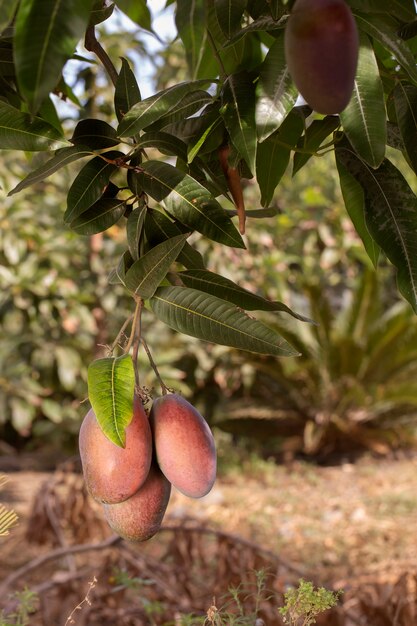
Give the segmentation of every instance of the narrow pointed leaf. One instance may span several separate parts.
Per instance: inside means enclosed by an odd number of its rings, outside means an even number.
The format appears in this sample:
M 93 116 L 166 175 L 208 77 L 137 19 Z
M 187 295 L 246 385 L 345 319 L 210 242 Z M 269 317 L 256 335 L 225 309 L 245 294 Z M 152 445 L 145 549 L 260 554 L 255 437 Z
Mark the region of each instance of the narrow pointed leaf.
M 91 150 L 83 146 L 71 146 L 57 151 L 54 157 L 53 157 L 41 166 L 26 176 L 15 188 L 10 191 L 8 195 L 12 195 L 30 186 L 43 180 L 70 163 L 87 156 L 91 156 Z
M 117 117 L 120 122 L 123 117 L 135 104 L 141 100 L 141 93 L 134 74 L 130 67 L 128 61 L 122 57 L 122 67 L 118 76 L 115 88 L 114 104 Z
M 283 30 L 288 17 L 287 15 L 278 20 L 274 19 L 271 15 L 264 15 L 260 16 L 248 25 L 238 31 L 227 43 L 226 51 L 229 50 L 230 46 L 235 44 L 248 33 L 257 32 L 274 32 L 279 30 Z
M 339 158 L 339 152 L 336 150 L 336 161 L 339 174 L 341 189 L 346 209 L 358 234 L 363 242 L 365 249 L 375 268 L 377 267 L 380 251 L 379 247 L 370 234 L 365 219 L 365 200 L 363 188 L 359 182 L 349 172 L 343 165 Z
M 417 87 L 402 83 L 398 83 L 394 90 L 394 95 L 395 107 L 399 129 L 401 134 L 402 142 L 405 147 L 407 155 L 414 170 L 417 174 Z
M 165 214 L 160 211 L 148 209 L 145 221 L 145 230 L 148 241 L 152 245 L 156 244 L 179 235 L 184 232 L 177 223 L 170 220 Z M 205 266 L 202 255 L 187 242 L 186 241 L 178 257 L 178 261 L 188 268 L 204 268 Z
M 211 195 L 206 188 L 189 175 L 166 163 L 155 161 L 149 161 L 143 164 L 142 169 L 139 175 L 145 192 L 158 201 L 165 200 L 167 211 L 187 227 L 202 233 L 212 240 L 234 247 L 244 247 L 243 241 L 228 215 L 217 201 Z
M 92 235 L 106 230 L 115 224 L 121 218 L 125 211 L 126 206 L 124 201 L 116 198 L 101 198 L 69 224 L 71 229 L 80 234 L 85 235 Z
M 347 107 L 340 114 L 340 118 L 347 136 L 350 142 L 362 159 L 366 161 L 370 166 L 375 168 L 380 165 L 385 155 L 386 137 L 386 114 L 382 82 L 379 75 L 379 71 L 373 48 L 367 36 L 361 33 L 360 40 L 360 47 L 357 70 L 351 99 Z
M 215 6 L 218 22 L 225 36 L 229 39 L 239 30 L 242 16 L 247 4 L 247 0 L 216 0 Z
M 137 261 L 139 254 L 139 246 L 144 224 L 146 213 L 146 206 L 144 205 L 133 210 L 129 216 L 127 222 L 126 227 L 128 246 L 133 259 Z
M 181 272 L 178 275 L 186 286 L 218 297 L 248 311 L 265 311 L 284 312 L 302 321 L 313 322 L 309 318 L 296 313 L 284 304 L 277 301 L 270 301 L 247 290 L 218 274 L 205 270 L 193 269 Z
M 152 32 L 152 17 L 148 7 L 147 6 L 147 0 L 116 0 L 117 6 L 134 22 L 146 30 Z
M 188 65 L 193 79 L 215 76 L 217 75 L 217 63 L 209 43 L 206 25 L 206 13 L 204 0 L 177 0 L 176 5 L 175 23 L 180 37 L 184 45 Z
M 172 264 L 177 258 L 189 234 L 187 233 L 175 237 L 157 245 L 135 262 L 125 275 L 125 283 L 128 289 L 141 298 L 146 299 L 152 297 L 163 279 L 164 279 Z
M 366 223 L 371 235 L 397 269 L 397 279 L 399 290 L 417 313 L 417 198 L 400 172 L 391 162 L 385 159 L 378 169 L 374 170 L 360 160 L 350 148 L 339 146 L 337 150 L 339 160 L 361 185 L 365 196 L 365 211 Z
M 261 67 L 260 74 L 260 92 L 256 107 L 256 121 L 258 138 L 261 142 L 276 131 L 294 105 L 297 97 L 297 90 L 292 81 L 286 62 L 284 48 L 284 37 L 282 33 L 272 45 Z
M 22 112 L 6 103 L 0 100 L 0 149 L 11 149 L 29 151 L 55 150 L 62 147 L 68 146 L 68 143 L 60 134 L 55 127 L 41 119 Z
M 231 141 L 241 156 L 246 162 L 251 172 L 255 172 L 256 146 L 257 141 L 255 119 L 255 89 L 253 81 L 249 74 L 245 72 L 240 73 L 230 76 L 226 82 L 223 94 L 223 104 L 221 112 L 226 127 L 229 133 Z
M 135 104 L 125 115 L 121 121 L 118 128 L 118 135 L 124 137 L 133 135 L 162 117 L 174 109 L 186 94 L 196 90 L 203 85 L 210 81 L 204 80 L 180 83 L 157 94 Z
M 117 168 L 116 164 L 108 163 L 100 157 L 95 157 L 82 168 L 73 182 L 69 190 L 67 200 L 67 209 L 64 215 L 64 222 L 70 223 L 98 200 L 102 196 L 109 181 L 111 175 Z M 115 159 L 124 155 L 120 152 L 115 151 L 106 153 L 106 158 Z
M 19 0 L 0 0 L 0 35 L 9 24 L 14 16 Z
M 87 146 L 94 150 L 99 150 L 115 146 L 120 142 L 116 135 L 115 129 L 104 121 L 96 119 L 82 119 L 76 126 L 71 140 L 74 145 L 78 145 Z
M 121 447 L 125 447 L 125 430 L 133 418 L 133 402 L 135 379 L 132 358 L 127 354 L 117 358 L 112 357 L 95 360 L 90 365 L 88 369 L 88 391 L 89 399 L 97 419 L 101 428 L 110 441 Z
M 163 155 L 172 155 L 177 156 L 186 162 L 187 158 L 187 146 L 182 140 L 171 134 L 161 131 L 149 131 L 140 136 L 136 146 L 145 149 L 151 147 L 157 148 Z
M 197 89 L 186 94 L 170 111 L 151 124 L 146 126 L 146 131 L 155 131 L 167 128 L 172 124 L 183 120 L 193 115 L 212 102 L 212 97 L 205 91 Z
M 280 335 L 257 320 L 250 317 L 237 307 L 217 297 L 186 287 L 160 287 L 150 301 L 150 305 L 156 316 L 172 328 L 180 332 L 208 341 L 258 353 L 280 356 L 294 356 L 299 355 Z
M 298 143 L 297 147 L 307 152 L 296 152 L 294 155 L 294 165 L 292 175 L 294 176 L 308 161 L 319 148 L 326 138 L 338 127 L 339 123 L 337 116 L 329 115 L 319 120 L 314 120 L 306 130 L 305 134 Z
M 23 0 L 20 4 L 15 23 L 15 39 L 14 50 L 17 78 L 21 93 L 25 98 L 32 113 L 36 113 L 41 103 L 56 86 L 60 78 L 63 66 L 72 55 L 78 42 L 83 36 L 89 22 L 92 0 Z

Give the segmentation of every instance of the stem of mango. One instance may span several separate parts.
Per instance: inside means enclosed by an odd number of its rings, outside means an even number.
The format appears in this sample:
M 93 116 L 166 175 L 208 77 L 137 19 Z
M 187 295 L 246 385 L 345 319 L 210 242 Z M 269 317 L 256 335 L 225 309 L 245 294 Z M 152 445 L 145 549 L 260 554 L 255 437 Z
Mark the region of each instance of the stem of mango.
M 162 379 L 160 375 L 155 362 L 154 361 L 148 346 L 144 338 L 141 338 L 141 342 L 144 348 L 149 360 L 151 366 L 156 376 L 161 387 L 162 393 L 162 395 L 166 395 L 169 393 L 169 389 L 165 384 Z

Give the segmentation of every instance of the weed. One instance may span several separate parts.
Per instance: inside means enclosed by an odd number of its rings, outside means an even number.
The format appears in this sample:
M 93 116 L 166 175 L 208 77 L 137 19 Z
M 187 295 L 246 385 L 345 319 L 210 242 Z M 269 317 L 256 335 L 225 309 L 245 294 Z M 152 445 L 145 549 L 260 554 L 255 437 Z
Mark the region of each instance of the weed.
M 310 626 L 316 623 L 316 617 L 321 613 L 336 605 L 339 597 L 342 592 L 333 592 L 322 587 L 315 589 L 312 583 L 301 579 L 297 588 L 292 588 L 284 594 L 285 602 L 284 607 L 280 608 L 279 611 L 283 618 L 284 623 L 293 626 Z
M 36 609 L 38 599 L 38 595 L 30 590 L 26 588 L 23 591 L 14 593 L 11 598 L 17 601 L 17 607 L 14 612 L 7 615 L 2 610 L 0 614 L 0 626 L 28 626 L 30 614 L 32 614 Z

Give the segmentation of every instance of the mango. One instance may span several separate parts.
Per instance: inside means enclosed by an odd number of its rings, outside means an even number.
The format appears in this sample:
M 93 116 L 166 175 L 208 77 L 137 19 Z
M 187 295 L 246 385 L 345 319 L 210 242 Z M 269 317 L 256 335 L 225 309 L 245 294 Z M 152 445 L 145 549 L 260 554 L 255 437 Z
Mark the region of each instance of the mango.
M 81 426 L 79 436 L 79 447 L 85 482 L 90 495 L 97 501 L 107 503 L 118 503 L 128 499 L 144 484 L 150 469 L 152 457 L 152 435 L 148 419 L 139 396 L 135 396 L 133 406 L 133 418 L 126 430 L 126 448 L 121 448 L 109 440 L 104 434 L 92 409 L 86 415 Z
M 214 483 L 216 475 L 216 452 L 214 439 L 208 424 L 195 408 L 188 401 L 176 394 L 168 394 L 154 400 L 150 415 L 150 422 L 153 435 L 156 458 L 160 468 L 166 477 L 180 492 L 189 497 L 198 498 L 202 497 L 210 491 Z
M 350 9 L 344 0 L 296 0 L 285 28 L 285 52 L 288 68 L 292 78 L 301 95 L 314 110 L 322 114 L 337 114 L 344 110 L 350 100 L 353 89 L 358 57 L 359 43 L 357 27 Z
M 117 504 L 104 504 L 103 508 L 106 519 L 112 530 L 126 540 L 139 542 L 148 540 L 157 533 L 160 527 L 169 501 L 171 486 L 156 464 L 152 464 L 148 477 L 142 487 L 130 498 Z

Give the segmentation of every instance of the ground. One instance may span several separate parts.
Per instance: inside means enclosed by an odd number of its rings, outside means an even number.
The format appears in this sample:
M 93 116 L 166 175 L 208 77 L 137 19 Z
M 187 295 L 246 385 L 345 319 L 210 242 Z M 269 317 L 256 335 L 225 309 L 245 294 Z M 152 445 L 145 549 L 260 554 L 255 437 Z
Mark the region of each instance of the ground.
M 242 551 L 255 544 L 259 558 L 273 554 L 288 566 L 283 575 L 293 579 L 298 574 L 332 588 L 350 589 L 358 581 L 389 581 L 393 584 L 403 575 L 414 575 L 417 571 L 417 544 L 415 530 L 417 519 L 417 456 L 410 455 L 401 459 L 379 459 L 365 457 L 353 463 L 342 462 L 335 466 L 321 467 L 305 462 L 295 462 L 286 467 L 252 457 L 240 465 L 223 470 L 212 492 L 201 500 L 192 500 L 174 491 L 165 519 L 168 527 L 180 527 L 184 521 L 198 532 L 213 528 L 220 533 L 216 551 L 223 540 L 233 542 L 233 535 L 247 540 L 248 544 L 242 545 Z M 80 488 L 80 476 L 68 480 L 70 473 L 62 474 L 61 487 L 56 488 L 56 476 L 48 472 L 19 471 L 8 473 L 10 481 L 0 497 L 20 515 L 20 523 L 6 539 L 1 539 L 0 581 L 27 561 L 60 545 L 99 541 L 109 536 L 100 520 L 101 512 L 93 507 L 92 518 L 87 515 L 88 505 L 77 505 L 76 491 Z M 144 559 L 160 558 L 160 545 L 167 547 L 167 536 L 163 533 L 151 540 L 141 553 Z M 39 586 L 55 574 L 54 570 L 41 568 L 34 578 L 23 575 L 15 585 L 17 589 L 23 582 Z M 56 527 L 60 525 L 63 517 L 73 516 L 78 506 L 81 511 L 57 533 L 45 530 L 44 510 L 49 508 Z M 186 556 L 175 554 L 175 559 L 194 559 L 192 550 L 204 550 L 206 545 L 185 543 Z M 72 496 L 64 496 L 59 507 L 53 501 L 65 487 Z M 376 621 L 371 624 L 413 624 L 405 620 L 401 621 Z M 72 536 L 71 524 L 76 525 L 83 515 L 79 531 Z M 38 492 L 43 482 L 49 480 L 49 489 Z M 66 570 L 62 562 L 54 563 L 55 570 Z M 179 553 L 182 539 L 176 539 L 175 550 Z M 31 510 L 32 516 L 28 542 L 27 526 Z M 97 576 L 104 565 L 101 561 L 97 563 Z M 333 624 L 347 624 L 356 622 L 340 621 Z M 161 623 L 127 621 L 123 623 Z M 34 513 L 33 500 L 39 509 Z

